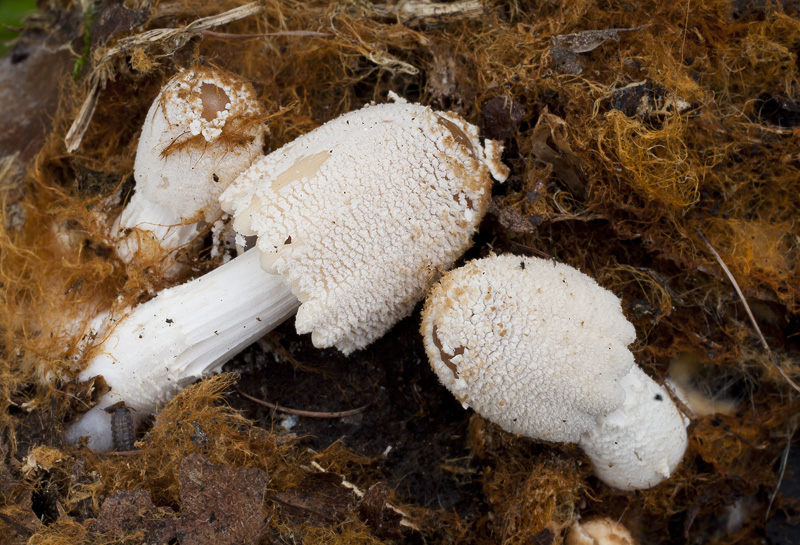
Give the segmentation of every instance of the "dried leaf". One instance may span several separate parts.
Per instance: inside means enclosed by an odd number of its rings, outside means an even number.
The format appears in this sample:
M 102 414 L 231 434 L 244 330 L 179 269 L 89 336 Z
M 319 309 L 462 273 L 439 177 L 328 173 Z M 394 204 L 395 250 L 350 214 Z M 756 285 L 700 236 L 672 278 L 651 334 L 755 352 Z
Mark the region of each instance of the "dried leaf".
M 62 390 L 70 402 L 69 410 L 79 414 L 84 413 L 96 405 L 99 401 L 110 389 L 105 379 L 101 376 L 95 376 L 81 382 L 67 383 L 62 386 Z
M 202 544 L 227 545 L 258 542 L 265 524 L 265 518 L 262 506 L 268 480 L 266 472 L 257 468 L 234 469 L 228 466 L 212 464 L 199 454 L 194 453 L 183 460 L 179 473 L 181 491 L 182 515 L 177 525 L 177 536 L 181 545 L 198 545 Z
M 128 31 L 147 22 L 151 1 L 147 1 L 140 9 L 130 9 L 125 6 L 125 0 L 105 0 L 97 9 L 98 14 L 92 25 L 92 47 L 106 43 L 111 39 L 120 34 Z
M 565 183 L 573 195 L 582 199 L 586 193 L 586 184 L 580 169 L 580 159 L 571 149 L 565 121 L 559 117 L 551 114 L 546 109 L 540 116 L 531 138 L 531 151 L 541 161 L 552 166 L 552 173 L 559 179 Z
M 308 524 L 314 526 L 322 526 L 333 521 L 340 520 L 345 516 L 354 502 L 354 493 L 343 485 L 341 477 L 329 472 L 306 475 L 297 487 L 275 494 L 272 498 L 281 504 L 284 511 L 292 521 L 298 524 Z
M 592 51 L 608 40 L 612 40 L 618 43 L 620 33 L 631 32 L 635 32 L 645 28 L 649 25 L 643 25 L 633 28 L 595 30 L 591 30 L 570 34 L 553 36 L 552 41 L 554 45 L 559 45 L 576 54 L 584 53 Z
M 535 232 L 535 227 L 541 224 L 542 220 L 541 216 L 535 215 L 528 220 L 514 208 L 510 206 L 502 206 L 499 199 L 494 199 L 490 204 L 489 209 L 489 213 L 496 217 L 501 227 L 513 233 L 526 234 Z
M 619 41 L 621 33 L 639 31 L 649 26 L 645 24 L 634 28 L 591 30 L 570 34 L 553 36 L 551 40 L 553 44 L 551 55 L 556 63 L 567 73 L 576 75 L 581 73 L 584 67 L 578 55 L 592 51 L 608 40 Z
M 108 533 L 119 539 L 129 543 L 130 535 L 138 532 L 142 533 L 142 540 L 149 544 L 165 545 L 175 538 L 175 525 L 174 512 L 167 508 L 156 508 L 148 492 L 141 488 L 137 488 L 131 491 L 118 490 L 111 494 L 103 503 L 100 515 L 90 526 L 91 530 L 101 533 Z
M 376 537 L 383 539 L 395 539 L 401 537 L 403 530 L 401 524 L 402 516 L 396 511 L 389 508 L 388 501 L 390 488 L 386 483 L 380 482 L 371 486 L 360 501 L 357 508 L 359 516 L 370 528 Z
M 672 95 L 662 86 L 645 81 L 632 83 L 611 92 L 609 108 L 622 111 L 626 116 L 631 117 L 637 116 L 649 122 L 654 122 L 672 115 L 685 112 L 694 106 L 690 103 L 679 97 Z
M 487 138 L 498 140 L 508 140 L 516 134 L 520 124 L 527 114 L 527 110 L 523 104 L 507 97 L 494 97 L 485 103 L 481 112 L 481 116 L 484 133 Z
M 471 103 L 475 95 L 475 90 L 468 71 L 462 58 L 455 54 L 452 47 L 443 42 L 436 42 L 430 48 L 432 60 L 428 69 L 428 77 L 427 86 L 434 101 L 442 107 L 463 113 L 464 106 Z

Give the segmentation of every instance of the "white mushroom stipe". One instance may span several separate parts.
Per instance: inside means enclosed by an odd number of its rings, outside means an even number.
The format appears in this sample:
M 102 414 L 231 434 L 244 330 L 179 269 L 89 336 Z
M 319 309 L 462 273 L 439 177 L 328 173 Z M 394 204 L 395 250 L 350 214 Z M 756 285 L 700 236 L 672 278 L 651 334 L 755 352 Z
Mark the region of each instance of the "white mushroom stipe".
M 223 190 L 262 153 L 266 128 L 258 119 L 265 114 L 251 85 L 235 75 L 213 68 L 196 68 L 180 72 L 168 81 L 148 111 L 139 141 L 134 168 L 136 190 L 120 216 L 116 229 L 121 238 L 117 251 L 123 259 L 130 260 L 137 250 L 149 244 L 157 244 L 166 251 L 181 247 L 196 238 L 204 222 L 212 222 L 221 215 L 218 199 Z
M 99 451 L 111 450 L 110 417 L 103 409 L 120 401 L 135 409 L 133 418 L 144 418 L 176 393 L 199 378 L 218 372 L 225 362 L 293 314 L 299 303 L 279 277 L 265 272 L 260 268 L 258 251 L 251 250 L 220 267 L 190 282 L 162 291 L 153 299 L 134 308 L 116 324 L 98 326 L 112 329 L 78 378 L 84 381 L 101 374 L 111 388 L 101 401 L 68 430 L 67 439 L 74 443 L 82 436 L 90 436 L 89 447 Z
M 234 226 L 243 236 L 258 235 L 258 251 L 249 251 L 205 276 L 157 295 L 153 300 L 135 308 L 115 326 L 79 378 L 102 375 L 113 390 L 88 417 L 74 425 L 68 434 L 72 442 L 88 434 L 93 449 L 110 449 L 109 431 L 95 427 L 107 420 L 100 410 L 120 400 L 145 414 L 199 376 L 213 372 L 245 346 L 274 327 L 301 304 L 297 320 L 298 332 L 311 332 L 315 346 L 336 346 L 346 354 L 373 341 L 411 311 L 427 286 L 471 244 L 471 238 L 488 205 L 491 182 L 490 171 L 503 180 L 507 171 L 498 158 L 502 147 L 492 144 L 489 157 L 479 141 L 475 128 L 453 114 L 436 113 L 426 107 L 401 103 L 367 107 L 332 121 L 261 160 L 234 182 L 222 198 L 223 204 L 234 216 Z M 269 271 L 282 272 L 282 278 L 260 270 L 259 262 Z
M 627 346 L 635 340 L 635 330 L 622 313 L 619 299 L 589 277 L 571 267 L 548 260 L 509 255 L 473 261 L 445 275 L 430 292 L 423 313 L 422 331 L 429 360 L 441 381 L 463 403 L 506 430 L 541 440 L 579 443 L 591 458 L 598 476 L 609 485 L 628 490 L 653 486 L 670 475 L 680 461 L 687 444 L 686 422 L 665 391 L 637 367 Z

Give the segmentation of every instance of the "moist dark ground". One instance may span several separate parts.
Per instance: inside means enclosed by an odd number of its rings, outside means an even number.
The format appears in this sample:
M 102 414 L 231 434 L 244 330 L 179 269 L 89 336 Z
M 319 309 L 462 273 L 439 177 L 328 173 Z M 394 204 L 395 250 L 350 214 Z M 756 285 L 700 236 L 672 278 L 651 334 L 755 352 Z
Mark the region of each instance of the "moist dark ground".
M 480 487 L 476 478 L 480 468 L 467 444 L 469 414 L 439 383 L 428 363 L 418 332 L 418 313 L 396 325 L 391 333 L 368 348 L 348 358 L 333 350 L 315 350 L 306 337 L 300 338 L 293 333 L 293 319 L 267 338 L 270 343 L 277 343 L 294 358 L 294 364 L 275 353 L 264 352 L 259 346 L 252 347 L 225 368 L 242 373 L 239 388 L 252 396 L 291 408 L 324 412 L 343 411 L 369 405 L 362 413 L 342 418 L 290 417 L 294 422 L 289 431 L 301 437 L 300 445 L 320 451 L 337 441 L 373 460 L 374 471 L 381 476 L 405 499 L 417 505 L 466 513 L 479 507 Z M 233 393 L 229 399 L 232 404 L 263 427 L 281 432 L 288 416 L 258 405 Z

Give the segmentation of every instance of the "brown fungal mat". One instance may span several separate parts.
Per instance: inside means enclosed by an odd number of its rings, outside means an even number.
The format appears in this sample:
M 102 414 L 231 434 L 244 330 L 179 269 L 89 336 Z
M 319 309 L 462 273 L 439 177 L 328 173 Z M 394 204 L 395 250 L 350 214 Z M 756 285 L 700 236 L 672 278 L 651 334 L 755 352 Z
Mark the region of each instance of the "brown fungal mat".
M 798 394 L 787 379 L 800 380 L 800 3 L 789 1 L 636 2 L 461 0 L 449 2 L 234 0 L 207 2 L 184 0 L 43 0 L 11 53 L 0 61 L 0 95 L 6 100 L 0 120 L 0 401 L 0 531 L 9 543 L 55 544 L 144 543 L 144 529 L 157 528 L 166 543 L 197 542 L 169 529 L 203 507 L 190 503 L 181 467 L 194 455 L 210 466 L 207 486 L 225 487 L 219 474 L 249 480 L 232 499 L 247 494 L 246 538 L 250 543 L 559 543 L 576 517 L 602 516 L 621 521 L 643 543 L 796 543 L 800 501 L 797 467 Z M 639 337 L 632 351 L 649 374 L 662 382 L 671 363 L 680 362 L 697 391 L 730 402 L 722 413 L 693 415 L 686 458 L 672 478 L 650 490 L 622 494 L 592 478 L 588 461 L 572 446 L 536 443 L 509 435 L 462 408 L 437 382 L 426 362 L 415 313 L 372 346 L 347 358 L 330 350 L 316 350 L 287 323 L 229 363 L 229 373 L 186 389 L 139 431 L 134 451 L 103 454 L 63 444 L 62 428 L 97 401 L 95 386 L 54 379 L 76 375 L 95 339 L 81 338 L 86 324 L 100 311 L 126 306 L 218 264 L 207 250 L 180 256 L 189 265 L 180 278 L 153 275 L 155 255 L 124 264 L 113 255 L 108 225 L 131 191 L 135 148 L 144 116 L 162 84 L 180 68 L 216 65 L 252 81 L 270 116 L 268 152 L 342 113 L 395 92 L 409 100 L 458 112 L 492 138 L 503 138 L 510 179 L 494 188 L 492 205 L 467 259 L 502 252 L 549 256 L 579 268 L 619 295 Z M 327 414 L 368 405 L 367 410 L 342 418 L 312 418 L 281 413 L 280 406 Z M 271 410 L 235 394 L 234 387 L 279 406 Z M 219 506 L 228 523 L 238 505 Z M 47 111 L 32 124 L 17 118 Z

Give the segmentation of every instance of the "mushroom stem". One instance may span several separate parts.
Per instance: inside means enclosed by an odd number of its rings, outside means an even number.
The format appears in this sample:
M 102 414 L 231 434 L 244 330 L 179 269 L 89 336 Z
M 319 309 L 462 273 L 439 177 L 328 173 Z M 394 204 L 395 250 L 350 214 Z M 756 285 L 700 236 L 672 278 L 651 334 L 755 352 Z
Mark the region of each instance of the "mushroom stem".
M 623 405 L 616 410 L 598 418 L 596 426 L 583 434 L 578 443 L 592 462 L 596 475 L 608 485 L 624 490 L 632 490 L 649 488 L 668 478 L 680 462 L 688 442 L 686 431 L 687 421 L 672 402 L 666 390 L 635 365 L 628 374 L 619 381 L 626 396 Z
M 89 436 L 89 446 L 95 450 L 106 451 L 112 448 L 110 433 L 110 415 L 102 409 L 120 401 L 137 410 L 132 416 L 141 418 L 153 411 L 175 393 L 200 377 L 218 372 L 224 363 L 247 346 L 294 314 L 300 303 L 279 276 L 267 273 L 260 268 L 258 250 L 251 250 L 195 280 L 163 291 L 149 301 L 135 307 L 118 323 L 113 325 L 113 330 L 98 348 L 79 378 L 85 380 L 101 374 L 112 389 L 101 401 L 68 430 L 68 441 L 75 442 L 82 436 Z

